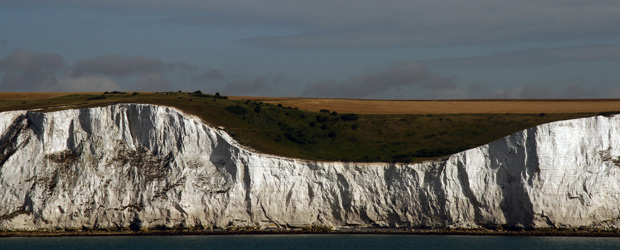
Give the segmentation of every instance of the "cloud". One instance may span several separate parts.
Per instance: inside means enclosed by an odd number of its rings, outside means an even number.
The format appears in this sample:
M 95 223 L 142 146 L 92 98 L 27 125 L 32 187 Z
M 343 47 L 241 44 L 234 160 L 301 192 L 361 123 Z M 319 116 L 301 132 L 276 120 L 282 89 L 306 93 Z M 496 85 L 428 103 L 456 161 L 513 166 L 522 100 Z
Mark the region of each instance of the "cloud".
M 462 89 L 458 88 L 445 88 L 441 89 L 438 89 L 431 91 L 427 98 L 423 98 L 426 99 L 439 99 L 443 100 L 464 99 L 470 99 L 471 95 L 466 91 Z
M 225 78 L 224 74 L 220 71 L 218 70 L 212 69 L 207 72 L 203 74 L 197 76 L 193 78 L 192 77 L 192 81 L 197 82 L 204 82 L 219 81 L 225 79 Z
M 52 85 L 48 85 L 48 89 L 45 91 L 72 92 L 101 92 L 113 90 L 120 90 L 123 88 L 115 81 L 107 77 L 97 76 L 81 76 L 77 77 L 69 75 L 65 75 L 58 80 L 56 84 Z
M 212 91 L 219 91 L 227 95 L 248 96 L 291 96 L 314 97 L 349 98 L 401 99 L 464 99 L 470 96 L 468 92 L 461 89 L 453 82 L 454 78 L 447 78 L 430 72 L 422 65 L 408 63 L 406 64 L 394 64 L 381 71 L 353 76 L 346 80 L 341 82 L 329 80 L 308 84 L 305 89 L 297 89 L 298 84 L 296 80 L 288 79 L 285 75 L 274 76 L 263 76 L 247 79 L 225 79 L 226 83 L 223 87 Z
M 65 66 L 66 64 L 62 56 L 56 54 L 44 53 L 36 53 L 28 50 L 16 49 L 4 59 L 0 61 L 0 71 L 31 71 L 52 70 L 56 70 L 61 68 Z
M 607 90 L 605 97 L 608 98 L 620 98 L 620 88 L 615 88 L 608 91 Z
M 415 1 L 416 2 L 395 0 L 381 1 L 366 0 L 347 5 L 344 1 L 331 1 L 309 2 L 291 11 L 274 6 L 274 11 L 289 13 L 281 19 L 291 19 L 301 23 L 295 27 L 297 33 L 246 39 L 247 43 L 265 47 L 282 48 L 325 48 L 330 49 L 375 47 L 380 48 L 393 47 L 474 46 L 513 43 L 561 41 L 585 39 L 613 39 L 613 34 L 620 31 L 620 27 L 613 24 L 620 22 L 620 18 L 617 14 L 620 10 L 620 3 L 611 1 L 582 2 L 555 0 L 542 2 L 533 0 L 516 1 L 504 0 L 491 1 L 479 0 Z
M 57 83 L 56 75 L 67 65 L 62 56 L 48 53 L 37 53 L 26 50 L 17 49 L 0 61 L 0 72 L 6 72 L 2 80 L 0 87 L 3 91 L 39 91 Z
M 590 98 L 613 97 L 613 90 L 609 91 L 606 91 L 605 96 L 601 96 L 599 92 L 591 86 L 585 86 L 574 84 L 566 87 L 562 90 L 553 91 L 548 88 L 539 86 L 529 85 L 497 90 L 493 91 L 490 95 L 484 98 L 497 99 L 572 99 L 583 99 Z
M 525 86 L 520 86 L 507 89 L 503 89 L 494 91 L 489 97 L 491 99 L 544 99 L 555 98 L 556 96 L 555 94 L 546 88 L 532 85 L 527 85 Z
M 588 98 L 596 98 L 600 97 L 598 91 L 591 89 L 587 88 L 583 86 L 573 84 L 566 87 L 563 92 L 559 95 L 559 98 L 566 99 Z
M 164 73 L 178 69 L 186 71 L 195 70 L 195 66 L 184 62 L 176 63 L 165 63 L 161 60 L 153 59 L 142 56 L 126 56 L 114 54 L 109 54 L 101 56 L 79 61 L 75 63 L 71 70 L 73 76 L 79 77 L 88 76 L 94 76 L 115 77 L 120 78 L 137 75 L 139 77 L 130 89 L 137 91 L 169 91 L 173 89 Z
M 143 91 L 163 91 L 172 89 L 165 73 L 176 69 L 183 70 L 194 70 L 194 66 L 183 62 L 177 63 L 165 63 L 161 61 L 141 56 L 126 56 L 111 54 L 79 61 L 69 67 L 61 55 L 45 53 L 39 53 L 19 49 L 14 51 L 5 58 L 0 61 L 0 73 L 5 72 L 0 85 L 0 89 L 4 91 L 53 91 L 86 92 L 128 89 L 133 89 Z M 131 87 L 124 87 L 118 82 L 125 82 L 135 76 L 139 77 Z
M 290 95 L 290 87 L 294 85 L 294 81 L 285 79 L 285 76 L 281 75 L 276 77 L 266 76 L 261 76 L 250 79 L 240 80 L 234 80 L 226 84 L 221 92 L 228 95 L 247 96 L 285 96 Z
M 132 89 L 135 91 L 147 91 L 151 92 L 156 91 L 168 91 L 172 90 L 170 83 L 164 75 L 160 73 L 149 73 L 141 75 L 139 79 L 135 82 Z
M 340 48 L 450 46 L 474 46 L 509 43 L 562 41 L 590 39 L 613 39 L 620 31 L 620 2 L 612 0 L 589 1 L 565 0 L 517 0 L 446 0 L 442 1 L 426 0 L 411 1 L 393 0 L 360 0 L 353 2 L 346 0 L 267 0 L 243 1 L 208 0 L 201 1 L 191 0 L 163 1 L 136 0 L 116 1 L 78 0 L 4 0 L 0 5 L 6 7 L 35 8 L 72 7 L 105 10 L 132 15 L 141 14 L 148 17 L 163 16 L 158 22 L 176 25 L 198 25 L 228 28 L 252 28 L 257 26 L 289 30 L 277 36 L 248 38 L 245 42 L 259 46 L 282 48 Z
M 395 64 L 381 71 L 373 73 L 354 76 L 342 82 L 328 81 L 319 82 L 311 85 L 304 91 L 304 96 L 321 97 L 365 98 L 384 98 L 395 91 L 398 92 L 398 97 L 402 94 L 401 90 L 414 89 L 421 90 L 425 92 L 430 92 L 435 96 L 430 97 L 440 97 L 444 94 L 454 95 L 458 88 L 452 79 L 441 76 L 430 72 L 422 65 L 410 63 L 404 64 Z
M 601 61 L 620 62 L 620 44 L 612 44 L 608 45 L 583 46 L 575 47 L 553 48 L 505 51 L 493 53 L 487 56 L 441 59 L 420 61 L 419 63 L 435 67 L 529 67 L 569 62 L 578 62 Z
M 72 69 L 72 73 L 77 76 L 98 74 L 99 75 L 114 76 L 121 77 L 136 74 L 144 74 L 168 71 L 174 69 L 175 65 L 173 64 L 164 63 L 160 60 L 151 59 L 141 56 L 125 56 L 113 54 L 106 55 L 79 61 L 75 63 Z
M 194 71 L 198 68 L 197 67 L 195 64 L 191 64 L 186 62 L 180 62 L 172 64 L 174 68 L 179 70 L 186 71 Z
M 18 91 L 22 92 L 33 91 L 41 91 L 49 86 L 54 85 L 58 82 L 54 74 L 43 72 L 34 72 L 26 72 L 22 73 L 14 72 L 10 72 L 6 73 L 2 79 L 2 83 L 0 87 L 3 91 Z
M 554 92 L 545 87 L 538 86 L 532 85 L 526 85 L 505 89 L 497 90 L 490 94 L 487 98 L 492 99 L 543 99 L 566 98 L 591 98 L 588 95 L 583 93 L 579 95 L 566 96 L 562 96 L 558 95 L 557 91 Z M 581 86 L 573 85 L 564 90 L 564 93 L 569 94 L 576 89 L 587 90 Z M 589 93 L 590 91 L 585 92 Z

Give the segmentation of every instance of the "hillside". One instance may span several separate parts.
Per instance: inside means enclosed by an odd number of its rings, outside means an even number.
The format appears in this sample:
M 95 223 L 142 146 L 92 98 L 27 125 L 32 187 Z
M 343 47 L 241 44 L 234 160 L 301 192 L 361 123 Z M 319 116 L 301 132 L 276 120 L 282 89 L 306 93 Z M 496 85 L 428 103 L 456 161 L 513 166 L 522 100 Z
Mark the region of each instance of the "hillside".
M 320 99 L 284 99 L 230 98 L 199 93 L 168 92 L 164 93 L 133 93 L 112 92 L 108 93 L 73 93 L 69 94 L 49 93 L 0 93 L 0 111 L 27 109 L 37 109 L 44 112 L 72 108 L 103 106 L 115 103 L 142 103 L 172 106 L 199 117 L 204 121 L 215 126 L 223 127 L 238 141 L 261 152 L 290 157 L 314 160 L 378 162 L 414 162 L 447 155 L 485 144 L 523 129 L 554 121 L 591 116 L 603 112 L 613 111 L 620 102 L 612 100 L 602 101 L 567 101 L 572 105 L 548 101 L 539 101 L 536 111 L 552 111 L 544 113 L 505 113 L 493 102 L 458 101 L 428 102 L 446 110 L 451 105 L 472 103 L 495 108 L 496 112 L 482 113 L 463 112 L 459 113 L 440 113 L 430 108 L 428 114 L 420 112 L 389 114 L 340 113 L 339 110 L 356 111 L 350 107 L 385 107 L 375 101 Z M 330 100 L 322 110 L 315 105 L 303 111 L 293 105 L 305 108 L 302 104 L 315 100 Z M 416 101 L 399 101 L 413 107 Z M 400 107 L 390 104 L 396 111 Z M 512 106 L 518 103 L 510 102 Z

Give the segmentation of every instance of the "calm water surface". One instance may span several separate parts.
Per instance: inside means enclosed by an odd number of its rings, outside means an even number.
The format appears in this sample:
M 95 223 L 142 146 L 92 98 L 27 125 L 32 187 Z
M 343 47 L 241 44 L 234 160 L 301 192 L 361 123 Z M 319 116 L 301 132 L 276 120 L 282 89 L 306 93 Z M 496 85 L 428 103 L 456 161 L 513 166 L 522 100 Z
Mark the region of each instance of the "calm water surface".
M 105 249 L 147 249 L 151 250 L 160 249 L 225 249 L 229 250 L 242 249 L 292 249 L 296 250 L 311 249 L 500 249 L 504 250 L 513 249 L 620 249 L 620 238 L 572 237 L 510 237 L 488 236 L 431 236 L 409 235 L 259 235 L 244 235 L 242 236 L 157 236 L 79 237 L 39 238 L 0 238 L 0 249 L 18 250 L 23 249 L 90 249 L 94 250 Z

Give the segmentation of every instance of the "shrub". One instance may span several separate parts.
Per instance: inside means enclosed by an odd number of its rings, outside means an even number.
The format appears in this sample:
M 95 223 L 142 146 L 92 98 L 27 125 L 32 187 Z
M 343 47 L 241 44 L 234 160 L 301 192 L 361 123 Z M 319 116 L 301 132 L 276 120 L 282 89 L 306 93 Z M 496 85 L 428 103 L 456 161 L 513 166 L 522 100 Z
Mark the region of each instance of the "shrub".
M 234 106 L 230 106 L 226 107 L 226 110 L 232 113 L 239 115 L 243 115 L 247 113 L 247 110 L 244 108 L 238 105 Z
M 411 154 L 397 154 L 392 157 L 393 162 L 410 162 L 412 161 L 412 157 Z
M 86 100 L 97 100 L 106 99 L 106 97 L 104 96 L 93 96 L 95 97 L 91 97 Z
M 320 115 L 317 115 L 315 119 L 317 122 L 324 123 L 328 121 L 328 117 Z
M 334 131 L 330 131 L 328 134 L 329 137 L 331 138 L 335 138 L 337 135 L 338 134 Z
M 214 97 L 209 95 L 204 94 L 199 90 L 196 91 L 191 94 L 192 95 L 198 97 L 205 97 L 203 98 L 210 97 Z M 217 98 L 219 98 L 218 96 Z
M 611 117 L 615 115 L 620 114 L 620 112 L 618 111 L 613 111 L 609 112 L 602 112 L 597 115 L 608 117 Z
M 320 112 L 323 113 L 328 113 L 331 112 L 327 109 L 321 109 Z
M 359 116 L 356 114 L 343 114 L 341 117 L 342 120 L 345 121 L 355 121 L 359 119 Z
M 298 130 L 294 132 L 286 132 L 284 135 L 286 138 L 293 142 L 297 143 L 301 145 L 304 145 L 308 143 L 312 144 L 316 143 L 311 139 L 313 138 L 309 138 L 303 131 L 299 130 Z
M 334 111 L 330 113 L 330 115 L 335 116 L 338 114 L 336 111 Z

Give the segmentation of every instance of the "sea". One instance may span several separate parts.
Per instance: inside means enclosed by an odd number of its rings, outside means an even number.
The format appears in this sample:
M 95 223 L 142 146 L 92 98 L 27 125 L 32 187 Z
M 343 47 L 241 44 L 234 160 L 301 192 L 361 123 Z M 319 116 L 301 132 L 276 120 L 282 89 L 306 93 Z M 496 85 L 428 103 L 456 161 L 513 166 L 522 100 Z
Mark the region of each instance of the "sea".
M 81 237 L 16 237 L 0 238 L 0 249 L 21 250 L 45 249 L 49 250 L 60 249 L 66 250 L 71 249 L 99 250 L 104 249 L 129 249 L 133 250 L 146 249 L 152 250 L 161 249 L 169 250 L 174 249 L 224 249 L 228 250 L 243 249 L 290 249 L 294 250 L 315 249 L 431 249 L 499 249 L 503 250 L 516 249 L 620 249 L 620 238 L 590 237 L 553 237 L 507 236 L 470 236 L 420 235 L 331 235 L 238 235 L 216 236 L 109 236 L 93 237 L 89 236 Z

